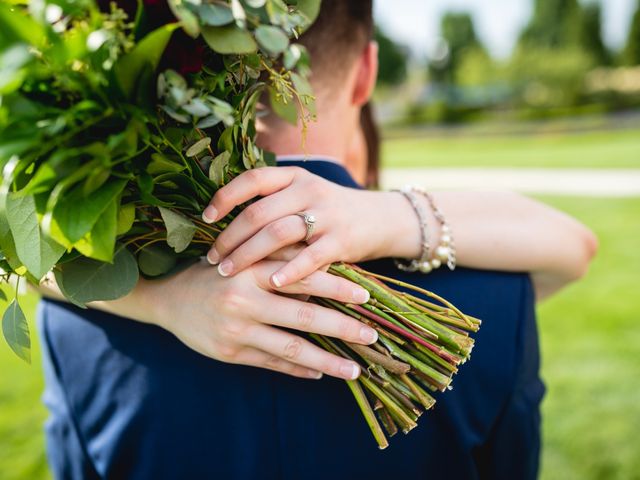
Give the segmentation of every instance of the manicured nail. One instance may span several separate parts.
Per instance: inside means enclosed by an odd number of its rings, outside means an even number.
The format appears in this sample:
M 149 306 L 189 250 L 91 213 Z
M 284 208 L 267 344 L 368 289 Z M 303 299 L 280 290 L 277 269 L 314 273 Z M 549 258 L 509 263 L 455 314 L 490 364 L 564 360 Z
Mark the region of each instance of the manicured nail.
M 360 336 L 361 340 L 367 344 L 371 344 L 375 343 L 378 339 L 378 332 L 374 329 L 367 327 L 362 327 L 360 331 Z
M 231 260 L 227 259 L 226 258 L 223 262 L 218 265 L 218 271 L 222 277 L 228 277 L 233 271 L 233 264 Z
M 274 285 L 279 288 L 283 285 L 286 280 L 286 278 L 283 274 L 279 273 L 275 273 L 277 274 L 272 275 L 271 280 Z
M 220 257 L 218 253 L 215 249 L 216 248 L 211 248 L 207 254 L 207 261 L 212 265 L 217 265 L 220 261 Z
M 211 224 L 215 222 L 217 218 L 218 214 L 218 212 L 213 206 L 209 205 L 204 211 L 202 214 L 202 218 L 206 223 Z
M 355 380 L 360 374 L 360 369 L 358 365 L 354 363 L 348 363 L 343 365 L 340 369 L 341 375 L 350 380 Z
M 354 290 L 353 295 L 353 301 L 358 304 L 363 304 L 368 302 L 370 298 L 370 294 L 367 290 L 360 288 L 358 288 Z
M 322 378 L 323 377 L 323 373 L 318 371 L 310 370 L 307 373 L 307 374 L 309 378 L 318 380 Z

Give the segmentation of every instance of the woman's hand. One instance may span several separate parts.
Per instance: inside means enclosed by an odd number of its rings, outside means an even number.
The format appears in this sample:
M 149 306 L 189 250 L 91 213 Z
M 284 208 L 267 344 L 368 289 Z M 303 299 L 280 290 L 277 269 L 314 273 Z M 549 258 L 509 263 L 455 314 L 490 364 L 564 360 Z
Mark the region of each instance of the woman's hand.
M 108 311 L 121 314 L 131 309 L 123 303 L 144 303 L 147 317 L 137 319 L 161 326 L 171 332 L 190 348 L 204 355 L 224 362 L 261 367 L 304 378 L 320 378 L 322 373 L 345 379 L 355 379 L 361 371 L 356 363 L 331 354 L 302 338 L 279 327 L 320 334 L 367 346 L 377 340 L 377 331 L 339 312 L 292 298 L 286 295 L 308 295 L 329 298 L 342 302 L 365 303 L 370 296 L 366 290 L 342 278 L 323 272 L 315 272 L 305 280 L 280 289 L 274 289 L 269 284 L 269 277 L 283 263 L 266 261 L 256 264 L 232 278 L 224 278 L 204 263 L 197 264 L 174 276 L 161 280 L 147 281 L 142 285 L 137 298 L 122 299 L 119 312 L 117 302 L 108 302 Z
M 235 207 L 259 196 L 263 197 L 245 208 L 219 236 L 207 257 L 210 263 L 219 265 L 218 270 L 223 277 L 233 275 L 286 246 L 302 242 L 307 232 L 305 221 L 296 213 L 305 212 L 316 218 L 314 233 L 300 253 L 272 276 L 271 283 L 274 287 L 289 285 L 302 279 L 326 265 L 337 261 L 354 262 L 391 255 L 396 245 L 398 256 L 411 257 L 419 253 L 419 225 L 414 221 L 416 231 L 404 236 L 404 242 L 398 240 L 393 228 L 380 228 L 380 222 L 387 222 L 391 212 L 403 211 L 411 218 L 411 207 L 399 194 L 385 192 L 371 192 L 339 186 L 298 167 L 268 167 L 244 172 L 218 191 L 203 214 L 204 221 L 213 222 L 224 217 Z M 403 243 L 408 245 L 403 251 Z

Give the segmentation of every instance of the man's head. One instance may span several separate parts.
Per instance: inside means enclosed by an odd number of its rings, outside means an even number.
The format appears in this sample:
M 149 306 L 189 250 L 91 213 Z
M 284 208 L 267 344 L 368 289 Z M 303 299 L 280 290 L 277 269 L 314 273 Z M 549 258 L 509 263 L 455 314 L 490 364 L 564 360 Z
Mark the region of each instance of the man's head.
M 309 51 L 311 59 L 311 81 L 315 94 L 318 114 L 317 120 L 309 125 L 306 144 L 306 153 L 325 155 L 344 158 L 350 146 L 350 142 L 358 128 L 361 108 L 369 99 L 374 87 L 377 74 L 377 45 L 371 41 L 373 34 L 373 0 L 322 0 L 320 12 L 314 24 L 301 36 L 300 41 Z M 279 154 L 302 154 L 301 129 L 292 127 L 270 115 L 264 123 L 260 125 L 262 146 Z

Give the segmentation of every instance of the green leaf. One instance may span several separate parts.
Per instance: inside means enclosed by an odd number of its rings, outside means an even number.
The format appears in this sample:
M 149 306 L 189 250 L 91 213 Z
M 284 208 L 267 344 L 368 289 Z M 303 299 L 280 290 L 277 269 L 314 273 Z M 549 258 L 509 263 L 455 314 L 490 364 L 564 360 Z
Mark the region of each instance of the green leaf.
M 128 204 L 124 205 L 118 210 L 117 221 L 116 235 L 120 236 L 128 232 L 132 227 L 135 220 L 135 213 L 136 215 L 135 206 L 132 202 Z
M 203 37 L 209 46 L 218 53 L 223 54 L 246 54 L 255 52 L 257 49 L 257 45 L 251 33 L 234 25 L 221 27 L 204 27 L 202 30 Z
M 2 327 L 3 335 L 6 341 L 15 354 L 26 362 L 30 364 L 31 360 L 30 349 L 31 345 L 28 324 L 25 316 L 16 299 L 14 299 L 10 304 L 4 313 L 2 320 Z
M 0 4 L 0 24 L 3 28 L 0 32 L 0 47 L 3 48 L 9 43 L 20 41 L 28 42 L 28 43 L 39 48 L 46 39 L 44 30 L 41 25 L 23 11 L 9 5 L 5 1 Z
M 285 51 L 289 44 L 289 39 L 283 30 L 274 26 L 260 25 L 255 31 L 255 36 L 260 46 L 272 54 L 276 55 Z
M 186 157 L 193 157 L 197 155 L 207 149 L 211 144 L 212 139 L 209 137 L 204 137 L 199 140 L 192 145 L 186 152 Z
M 152 277 L 156 277 L 167 273 L 176 265 L 177 261 L 176 255 L 156 246 L 151 246 L 143 249 L 138 256 L 138 264 L 142 273 L 147 276 Z
M 57 243 L 43 232 L 38 221 L 35 200 L 33 196 L 24 196 L 16 194 L 9 194 L 6 201 L 6 216 L 15 244 L 16 252 L 20 260 L 32 275 L 38 279 L 43 278 L 46 273 L 50 271 L 65 251 L 65 247 Z
M 209 170 L 209 176 L 210 180 L 214 182 L 218 188 L 224 185 L 225 177 L 225 171 L 227 170 L 231 156 L 230 152 L 224 151 L 212 160 Z
M 215 26 L 222 26 L 227 25 L 234 20 L 233 14 L 229 6 L 220 4 L 203 4 L 198 7 L 198 12 L 201 20 L 204 25 Z
M 298 10 L 308 19 L 308 23 L 305 26 L 304 30 L 306 30 L 317 18 L 320 12 L 321 4 L 321 0 L 297 0 L 297 6 Z
M 167 230 L 167 242 L 175 251 L 177 253 L 184 251 L 190 244 L 197 229 L 191 220 L 176 212 L 162 207 L 159 207 L 160 212 Z
M 151 161 L 147 168 L 147 172 L 151 175 L 156 175 L 164 173 L 173 172 L 181 172 L 186 168 L 181 162 L 172 160 L 161 154 L 155 153 L 151 155 Z
M 133 93 L 138 79 L 145 69 L 150 66 L 153 71 L 155 71 L 163 53 L 173 33 L 180 25 L 176 23 L 172 23 L 161 27 L 148 34 L 137 45 L 117 62 L 114 68 L 117 79 L 125 95 L 129 98 Z
M 71 262 L 65 263 L 54 270 L 56 280 L 62 292 L 68 300 L 78 306 L 85 308 L 87 303 L 95 301 L 109 301 L 124 297 L 132 291 L 136 285 L 139 277 L 138 267 L 134 256 L 125 248 L 120 248 L 116 253 L 113 259 L 113 263 L 106 263 L 81 257 Z
M 8 299 L 4 290 L 0 289 L 0 301 L 7 301 Z
M 271 107 L 274 113 L 292 125 L 297 125 L 298 119 L 298 110 L 293 100 L 294 99 L 289 99 L 286 103 L 282 97 L 277 95 L 277 91 L 273 88 L 269 86 L 269 95 Z
M 90 232 L 73 245 L 84 256 L 105 262 L 111 262 L 113 257 L 116 239 L 118 207 L 119 201 L 116 197 L 109 205 L 106 210 L 102 213 Z
M 68 194 L 63 195 L 53 209 L 51 223 L 51 236 L 60 243 L 73 245 L 90 232 L 95 224 L 114 199 L 120 196 L 127 182 L 126 180 L 115 180 L 105 184 L 88 197 L 84 196 L 82 186 L 76 188 Z

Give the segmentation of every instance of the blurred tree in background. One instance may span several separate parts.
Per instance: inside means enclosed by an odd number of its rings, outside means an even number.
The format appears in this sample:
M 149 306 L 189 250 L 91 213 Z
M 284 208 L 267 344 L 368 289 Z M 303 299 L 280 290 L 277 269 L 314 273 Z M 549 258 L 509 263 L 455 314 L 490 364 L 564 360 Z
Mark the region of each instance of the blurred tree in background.
M 521 33 L 510 58 L 500 61 L 493 59 L 477 35 L 472 16 L 464 12 L 448 12 L 441 19 L 441 40 L 427 61 L 428 81 L 420 100 L 409 105 L 407 120 L 412 123 L 446 123 L 472 120 L 496 113 L 502 115 L 507 113 L 519 118 L 541 117 L 612 111 L 640 106 L 640 69 L 622 67 L 640 65 L 640 0 L 633 21 L 626 47 L 620 52 L 610 52 L 604 43 L 602 29 L 603 19 L 601 1 L 557 0 L 532 0 L 534 4 L 532 17 Z
M 627 43 L 622 55 L 623 64 L 630 66 L 636 65 L 640 65 L 640 0 L 639 0 L 634 17 L 633 18 Z
M 408 53 L 407 49 L 397 44 L 383 32 L 380 28 L 376 28 L 375 37 L 379 47 L 379 59 L 380 67 L 378 75 L 378 82 L 383 85 L 391 86 L 400 84 L 406 80 L 407 76 Z
M 467 13 L 446 13 L 441 20 L 441 33 L 443 42 L 440 54 L 429 63 L 429 70 L 432 81 L 445 85 L 451 85 L 455 83 L 456 73 L 468 55 L 489 57 L 486 50 L 477 37 L 472 17 Z

